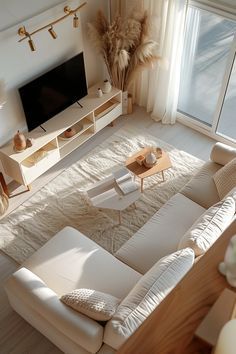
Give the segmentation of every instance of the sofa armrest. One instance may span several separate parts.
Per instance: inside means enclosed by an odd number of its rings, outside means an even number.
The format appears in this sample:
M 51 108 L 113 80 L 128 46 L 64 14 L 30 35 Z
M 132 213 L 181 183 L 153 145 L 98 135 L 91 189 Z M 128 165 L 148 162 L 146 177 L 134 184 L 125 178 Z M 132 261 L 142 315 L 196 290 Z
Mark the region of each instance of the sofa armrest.
M 82 314 L 78 313 L 61 302 L 56 293 L 51 290 L 41 279 L 29 270 L 25 268 L 21 268 L 12 275 L 7 281 L 5 285 L 6 291 L 10 299 L 12 294 L 22 300 L 23 302 L 36 311 L 58 330 L 64 334 L 73 341 L 92 353 L 97 352 L 101 346 L 103 341 L 103 327 L 98 323 Z
M 210 157 L 212 161 L 221 165 L 225 165 L 229 162 L 234 158 L 236 158 L 236 148 L 234 148 L 228 145 L 218 142 L 213 146 Z

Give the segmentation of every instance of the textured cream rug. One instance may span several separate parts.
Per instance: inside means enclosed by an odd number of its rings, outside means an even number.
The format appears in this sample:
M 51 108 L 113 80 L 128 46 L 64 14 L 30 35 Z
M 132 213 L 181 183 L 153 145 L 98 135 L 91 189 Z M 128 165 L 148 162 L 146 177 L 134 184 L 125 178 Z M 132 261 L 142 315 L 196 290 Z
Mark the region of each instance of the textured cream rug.
M 69 225 L 74 227 L 102 246 L 110 252 L 115 251 L 137 231 L 168 199 L 181 189 L 183 185 L 187 182 L 204 162 L 183 151 L 178 150 L 162 141 L 139 130 L 121 129 L 82 159 L 64 171 L 0 222 L 0 249 L 18 262 L 21 263 L 45 243 L 62 228 Z M 144 192 L 136 204 L 136 210 L 132 205 L 123 212 L 121 225 L 118 225 L 117 211 L 99 209 L 91 206 L 85 191 L 92 183 L 109 175 L 117 165 L 122 165 L 128 156 L 147 145 L 157 145 L 169 152 L 173 167 L 165 172 L 166 182 L 162 182 L 161 174 L 146 178 L 144 184 Z

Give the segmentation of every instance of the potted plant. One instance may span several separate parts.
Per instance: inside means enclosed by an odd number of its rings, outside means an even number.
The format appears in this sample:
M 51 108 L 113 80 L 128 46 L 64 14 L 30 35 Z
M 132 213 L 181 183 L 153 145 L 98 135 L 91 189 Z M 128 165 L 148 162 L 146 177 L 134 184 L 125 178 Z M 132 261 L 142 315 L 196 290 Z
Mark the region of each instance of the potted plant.
M 139 71 L 150 65 L 160 57 L 156 55 L 157 47 L 157 43 L 150 38 L 150 22 L 147 12 L 139 13 L 134 12 L 126 18 L 117 15 L 110 25 L 103 13 L 99 11 L 94 22 L 88 24 L 89 28 L 88 32 L 90 38 L 98 52 L 102 55 L 108 71 L 112 85 L 124 91 L 127 91 L 135 79 Z

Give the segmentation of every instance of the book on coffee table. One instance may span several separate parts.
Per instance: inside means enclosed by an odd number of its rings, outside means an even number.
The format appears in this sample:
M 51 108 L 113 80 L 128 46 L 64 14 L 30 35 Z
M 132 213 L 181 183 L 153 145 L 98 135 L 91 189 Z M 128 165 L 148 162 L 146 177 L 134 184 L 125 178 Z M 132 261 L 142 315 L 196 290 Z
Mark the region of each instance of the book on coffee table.
M 104 202 L 105 201 L 110 199 L 118 195 L 116 190 L 114 189 L 116 188 L 111 188 L 107 190 L 90 198 L 93 205 L 96 206 Z
M 124 195 L 132 192 L 138 189 L 139 188 L 137 183 L 133 180 L 133 176 L 127 168 L 123 168 L 119 170 L 112 173 L 118 186 Z

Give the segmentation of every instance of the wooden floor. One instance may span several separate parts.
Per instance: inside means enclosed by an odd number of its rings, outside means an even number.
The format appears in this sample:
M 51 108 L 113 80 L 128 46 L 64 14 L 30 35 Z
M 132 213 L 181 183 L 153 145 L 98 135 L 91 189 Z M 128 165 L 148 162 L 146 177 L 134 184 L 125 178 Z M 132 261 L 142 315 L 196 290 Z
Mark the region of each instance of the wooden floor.
M 54 177 L 79 159 L 100 143 L 118 129 L 127 125 L 139 128 L 165 141 L 179 149 L 186 151 L 204 160 L 208 159 L 211 148 L 215 141 L 178 123 L 172 126 L 157 123 L 150 119 L 150 116 L 141 108 L 135 107 L 133 115 L 120 117 L 116 121 L 114 127 L 106 127 L 94 137 L 58 164 L 47 173 L 32 184 L 33 190 L 25 193 L 23 187 L 17 188 L 15 184 L 11 184 L 12 195 L 15 197 L 10 198 L 10 205 L 9 212 L 13 210 Z M 58 354 L 62 352 L 43 336 L 39 332 L 34 329 L 11 309 L 3 288 L 4 280 L 17 269 L 18 264 L 7 256 L 0 252 L 0 354 Z

